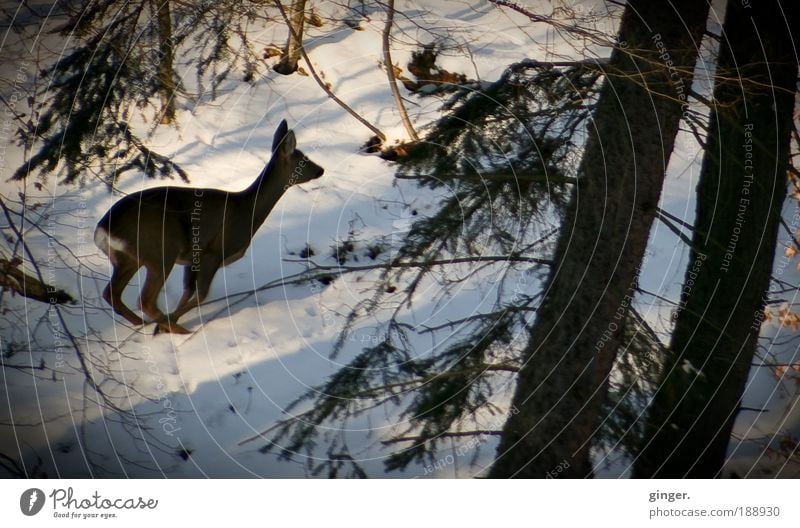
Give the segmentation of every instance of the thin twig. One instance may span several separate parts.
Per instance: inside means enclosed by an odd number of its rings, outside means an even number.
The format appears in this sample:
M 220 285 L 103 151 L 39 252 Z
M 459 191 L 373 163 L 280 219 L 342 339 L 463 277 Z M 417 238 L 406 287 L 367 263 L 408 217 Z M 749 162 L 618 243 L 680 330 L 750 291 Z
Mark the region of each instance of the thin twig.
M 313 78 L 326 93 L 333 100 L 376 135 L 382 142 L 386 140 L 385 134 L 365 119 L 349 106 L 336 96 L 319 76 L 306 52 L 303 44 L 292 25 L 286 12 L 280 0 L 275 0 L 275 3 L 290 31 L 297 40 L 299 45 L 299 50 Z
M 454 264 L 482 262 L 524 262 L 535 263 L 545 265 L 553 265 L 551 260 L 533 257 L 525 257 L 513 255 L 500 255 L 498 256 L 480 256 L 464 257 L 441 260 L 436 260 L 417 262 L 402 262 L 392 261 L 380 264 L 356 266 L 328 265 L 321 265 L 307 259 L 283 259 L 287 262 L 308 262 L 314 270 L 325 271 L 334 271 L 338 270 L 353 271 L 361 271 L 378 269 L 405 268 L 423 268 Z
M 692 240 L 675 225 L 672 222 L 664 213 L 662 210 L 658 209 L 657 208 L 656 213 L 657 218 L 670 230 L 688 246 L 693 249 L 694 247 Z
M 494 436 L 498 436 L 502 434 L 502 431 L 498 430 L 475 430 L 473 431 L 447 432 L 438 434 L 434 437 L 430 438 L 419 436 L 409 436 L 399 437 L 381 441 L 382 444 L 387 445 L 403 442 L 426 442 L 431 440 L 435 440 L 443 438 L 453 438 L 488 435 Z
M 110 397 L 106 394 L 93 377 L 89 365 L 77 340 L 70 330 L 69 330 L 60 307 L 56 304 L 51 304 L 51 308 L 56 314 L 62 328 L 61 332 L 66 336 L 74 349 L 78 360 L 83 370 L 85 381 L 108 407 L 114 411 L 125 414 L 125 412 L 111 401 Z M 0 207 L 2 209 L 11 229 L 20 242 L 39 281 L 46 284 L 42 273 L 27 243 L 25 242 L 24 237 L 14 222 L 10 211 L 0 196 Z

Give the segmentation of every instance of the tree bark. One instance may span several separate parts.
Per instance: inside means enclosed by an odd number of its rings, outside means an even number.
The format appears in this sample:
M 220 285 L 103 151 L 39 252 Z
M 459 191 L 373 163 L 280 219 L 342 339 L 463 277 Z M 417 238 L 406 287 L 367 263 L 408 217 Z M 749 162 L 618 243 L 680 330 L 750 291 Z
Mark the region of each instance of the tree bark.
M 790 142 L 798 66 L 792 40 L 792 30 L 800 22 L 794 2 L 764 0 L 747 5 L 729 1 L 724 24 L 707 146 L 697 190 L 697 211 L 690 259 L 670 350 L 646 424 L 644 443 L 635 463 L 635 475 L 643 477 L 718 477 L 725 461 L 728 443 L 755 352 L 773 264 L 782 206 L 786 196 L 786 173 L 790 160 Z
M 305 18 L 305 10 L 306 0 L 293 0 L 291 6 L 289 18 L 291 26 L 284 51 L 279 63 L 273 66 L 273 70 L 284 75 L 289 75 L 298 70 L 298 63 L 301 57 L 301 52 L 303 33 Z
M 158 24 L 159 38 L 159 55 L 158 76 L 162 103 L 161 124 L 172 124 L 175 120 L 175 88 L 173 63 L 174 51 L 172 40 L 172 28 L 170 6 L 169 0 L 155 0 Z
M 664 2 L 633 0 L 625 7 L 620 26 L 619 44 L 612 54 L 582 162 L 581 173 L 557 244 L 554 267 L 525 352 L 525 364 L 520 373 L 508 418 L 489 477 L 544 477 L 559 468 L 559 475 L 583 477 L 593 475 L 590 453 L 592 438 L 603 418 L 600 414 L 609 375 L 621 341 L 623 316 L 633 294 L 660 195 L 663 179 L 681 117 L 682 103 L 688 93 L 699 46 L 706 24 L 708 3 L 695 0 Z

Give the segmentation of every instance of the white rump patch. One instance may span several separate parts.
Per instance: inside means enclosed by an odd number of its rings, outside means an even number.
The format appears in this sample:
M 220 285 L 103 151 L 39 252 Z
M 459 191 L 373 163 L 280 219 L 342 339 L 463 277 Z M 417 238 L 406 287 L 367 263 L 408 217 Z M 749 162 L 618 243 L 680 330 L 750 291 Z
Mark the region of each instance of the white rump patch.
M 94 242 L 101 251 L 111 258 L 113 263 L 112 251 L 117 251 L 126 252 L 126 245 L 124 241 L 109 235 L 105 228 L 101 227 L 98 227 L 95 232 L 94 237 Z

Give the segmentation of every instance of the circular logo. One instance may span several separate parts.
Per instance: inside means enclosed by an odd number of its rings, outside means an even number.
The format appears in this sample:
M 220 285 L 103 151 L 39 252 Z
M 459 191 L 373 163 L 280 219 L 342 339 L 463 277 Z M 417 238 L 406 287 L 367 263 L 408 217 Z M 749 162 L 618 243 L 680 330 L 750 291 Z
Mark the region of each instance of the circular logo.
M 45 494 L 41 489 L 35 488 L 30 488 L 22 493 L 20 500 L 20 508 L 23 514 L 27 516 L 33 516 L 40 512 L 45 502 Z

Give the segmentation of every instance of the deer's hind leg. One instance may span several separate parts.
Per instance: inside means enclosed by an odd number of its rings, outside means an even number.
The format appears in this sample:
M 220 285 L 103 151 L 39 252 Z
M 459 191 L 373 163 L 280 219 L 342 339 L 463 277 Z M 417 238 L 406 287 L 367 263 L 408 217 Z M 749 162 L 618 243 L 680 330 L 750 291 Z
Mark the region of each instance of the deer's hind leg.
M 186 265 L 184 271 L 184 291 L 173 312 L 167 315 L 162 314 L 156 321 L 158 323 L 155 330 L 156 334 L 162 332 L 168 333 L 187 334 L 191 332 L 177 323 L 179 317 L 189 309 L 183 308 L 188 305 L 191 307 L 190 300 L 194 295 L 197 272 L 191 265 Z
M 194 296 L 196 289 L 198 270 L 197 268 L 191 265 L 186 265 L 184 271 L 184 290 L 182 295 L 176 306 L 176 309 L 168 316 L 170 320 L 178 321 L 176 320 L 187 311 L 193 307 L 193 303 L 190 303 L 190 299 Z
M 147 275 L 140 298 L 140 305 L 144 313 L 150 317 L 152 321 L 157 323 L 155 334 L 162 330 L 182 334 L 190 333 L 189 331 L 179 325 L 170 322 L 166 315 L 158 308 L 158 297 L 163 287 L 166 280 L 174 265 L 174 259 L 165 258 L 163 263 L 158 263 L 154 265 L 146 264 L 147 271 Z
M 184 271 L 184 290 L 182 295 L 176 306 L 175 310 L 163 318 L 165 322 L 171 321 L 176 323 L 179 318 L 196 304 L 192 302 L 196 289 L 196 282 L 198 273 L 197 268 L 191 265 L 186 265 Z M 162 326 L 161 330 L 169 331 L 169 329 Z
M 165 318 L 169 321 L 175 321 L 191 309 L 199 306 L 207 296 L 212 280 L 222 263 L 222 259 L 207 254 L 198 266 L 186 266 L 184 277 L 184 293 L 175 310 Z M 164 331 L 169 331 L 165 327 Z

